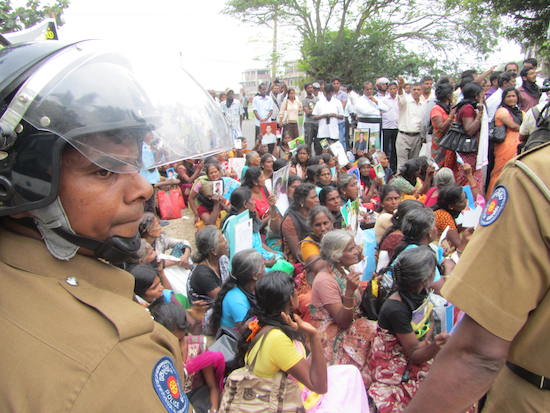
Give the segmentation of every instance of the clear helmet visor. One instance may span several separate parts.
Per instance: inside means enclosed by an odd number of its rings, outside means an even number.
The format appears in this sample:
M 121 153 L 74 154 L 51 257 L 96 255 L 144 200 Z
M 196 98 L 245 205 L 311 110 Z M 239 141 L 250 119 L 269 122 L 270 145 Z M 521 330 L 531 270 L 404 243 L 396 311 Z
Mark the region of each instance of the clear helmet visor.
M 179 58 L 154 57 L 149 52 L 132 55 L 112 52 L 110 47 L 102 41 L 86 41 L 70 46 L 52 57 L 29 78 L 16 95 L 16 104 L 10 109 L 37 129 L 51 132 L 61 137 L 98 166 L 114 172 L 129 172 L 142 169 L 148 169 L 187 158 L 203 156 L 227 150 L 233 146 L 229 127 L 218 105 L 180 65 Z

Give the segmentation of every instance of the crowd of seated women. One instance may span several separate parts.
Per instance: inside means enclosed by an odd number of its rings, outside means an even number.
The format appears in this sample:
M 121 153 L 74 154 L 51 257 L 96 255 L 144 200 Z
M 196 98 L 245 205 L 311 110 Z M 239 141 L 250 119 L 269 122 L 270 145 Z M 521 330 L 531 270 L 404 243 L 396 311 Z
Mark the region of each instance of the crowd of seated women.
M 428 370 L 432 359 L 449 337 L 446 333 L 436 334 L 430 313 L 418 324 L 413 317 L 442 286 L 468 242 L 473 229 L 462 227 L 462 216 L 467 204 L 466 192 L 456 185 L 453 172 L 447 168 L 437 170 L 427 158 L 410 159 L 394 175 L 383 152 L 370 151 L 346 165 L 339 165 L 335 156 L 326 150 L 321 156 L 311 156 L 308 148 L 302 145 L 290 151 L 287 138 L 270 153 L 263 147 L 253 151 L 233 150 L 231 156 L 244 156 L 242 174 L 231 169 L 227 154 L 173 165 L 195 219 L 196 230 L 194 241 L 167 237 L 155 212 L 145 214 L 140 229 L 142 244 L 138 258 L 123 265 L 135 278 L 135 299 L 180 340 L 187 379 L 185 388 L 197 413 L 223 409 L 224 381 L 232 368 L 253 363 L 253 373 L 266 379 L 284 371 L 294 382 L 309 412 L 396 412 L 403 411 Z M 252 243 L 245 250 L 229 240 L 232 222 L 244 213 L 251 217 Z M 239 342 L 235 365 L 226 365 L 226 355 L 208 349 L 224 330 L 230 331 Z M 283 187 L 289 207 L 280 209 L 279 196 L 266 183 L 272 181 L 274 172 L 288 166 L 290 172 Z M 387 293 L 374 316 L 363 311 L 375 284 Z M 174 265 L 186 270 L 185 290 L 173 289 L 165 269 Z M 463 165 L 463 175 L 474 187 L 475 181 L 469 164 Z M 349 205 L 359 205 L 356 224 L 349 219 Z M 367 235 L 372 233 L 373 253 L 366 251 Z M 221 192 L 212 187 L 221 181 Z M 177 257 L 166 259 L 177 248 Z

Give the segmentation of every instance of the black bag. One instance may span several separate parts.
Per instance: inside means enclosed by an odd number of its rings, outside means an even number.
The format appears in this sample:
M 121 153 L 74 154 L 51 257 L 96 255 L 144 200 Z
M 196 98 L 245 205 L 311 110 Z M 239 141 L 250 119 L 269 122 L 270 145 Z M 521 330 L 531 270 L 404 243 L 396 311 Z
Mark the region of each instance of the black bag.
M 496 126 L 494 118 L 489 124 L 489 140 L 493 143 L 497 144 L 501 143 L 505 140 L 507 131 L 505 125 L 497 126 Z
M 380 282 L 376 279 L 372 279 L 363 293 L 360 305 L 360 310 L 367 319 L 377 321 L 380 310 L 385 300 L 395 291 L 390 287 L 386 285 L 388 283 Z
M 475 153 L 478 149 L 478 136 L 471 137 L 464 131 L 463 125 L 459 122 L 453 122 L 449 129 L 441 139 L 438 145 L 451 151 L 467 153 Z
M 224 355 L 224 359 L 227 364 L 233 363 L 237 355 L 238 351 L 239 334 L 232 329 L 224 327 L 220 327 L 217 333 L 215 338 L 215 342 L 209 347 L 209 351 L 220 352 Z

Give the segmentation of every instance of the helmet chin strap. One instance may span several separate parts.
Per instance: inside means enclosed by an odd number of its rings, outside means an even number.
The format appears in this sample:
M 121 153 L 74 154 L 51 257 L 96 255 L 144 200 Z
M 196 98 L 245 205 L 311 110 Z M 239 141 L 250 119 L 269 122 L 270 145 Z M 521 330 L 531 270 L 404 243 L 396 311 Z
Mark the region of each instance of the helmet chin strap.
M 68 260 L 74 257 L 79 248 L 84 248 L 93 251 L 96 257 L 104 259 L 114 265 L 118 265 L 131 258 L 137 258 L 137 253 L 141 244 L 140 236 L 128 237 L 113 236 L 103 241 L 76 234 L 72 229 L 59 197 L 58 196 L 54 202 L 45 207 L 31 211 L 33 217 L 37 227 L 41 234 L 50 253 L 55 257 L 62 260 Z

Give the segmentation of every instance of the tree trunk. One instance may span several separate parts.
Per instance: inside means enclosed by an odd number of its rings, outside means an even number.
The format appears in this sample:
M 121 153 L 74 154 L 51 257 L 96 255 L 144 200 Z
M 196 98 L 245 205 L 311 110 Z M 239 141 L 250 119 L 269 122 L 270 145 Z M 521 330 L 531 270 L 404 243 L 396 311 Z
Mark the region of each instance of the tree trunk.
M 278 19 L 276 10 L 273 15 L 273 34 L 272 45 L 271 68 L 271 76 L 272 82 L 276 77 L 277 73 L 278 61 L 277 36 L 278 24 Z

